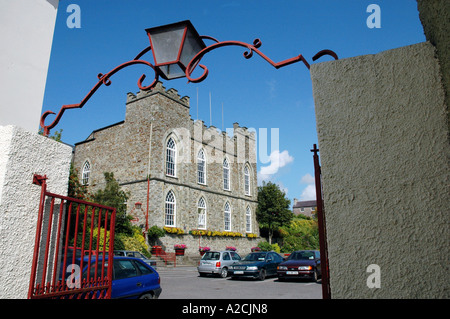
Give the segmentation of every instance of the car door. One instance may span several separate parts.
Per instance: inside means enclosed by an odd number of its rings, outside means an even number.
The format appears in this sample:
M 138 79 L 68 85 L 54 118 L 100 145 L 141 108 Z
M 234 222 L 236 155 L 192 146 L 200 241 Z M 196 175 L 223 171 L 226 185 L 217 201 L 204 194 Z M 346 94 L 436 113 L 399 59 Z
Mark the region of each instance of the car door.
M 224 252 L 222 256 L 223 265 L 221 265 L 222 267 L 226 266 L 228 269 L 231 264 L 232 264 L 232 260 L 229 252 Z
M 112 283 L 112 298 L 131 298 L 139 296 L 143 291 L 143 285 L 139 270 L 135 265 L 131 259 L 114 259 L 114 279 Z
M 154 291 L 160 287 L 159 275 L 151 268 L 144 262 L 140 260 L 135 260 L 134 262 L 140 273 L 140 281 L 142 284 L 141 288 L 142 288 L 141 294 L 143 293 L 147 293 L 150 291 Z
M 318 251 L 313 252 L 315 253 L 315 257 L 316 267 L 318 271 L 319 276 L 321 276 L 321 265 L 320 252 Z
M 276 268 L 278 264 L 275 254 L 271 253 L 268 253 L 266 256 L 266 271 L 267 275 L 272 275 L 276 274 Z
M 237 253 L 233 251 L 230 252 L 232 260 L 230 264 L 233 264 L 240 261 L 241 259 L 240 255 Z

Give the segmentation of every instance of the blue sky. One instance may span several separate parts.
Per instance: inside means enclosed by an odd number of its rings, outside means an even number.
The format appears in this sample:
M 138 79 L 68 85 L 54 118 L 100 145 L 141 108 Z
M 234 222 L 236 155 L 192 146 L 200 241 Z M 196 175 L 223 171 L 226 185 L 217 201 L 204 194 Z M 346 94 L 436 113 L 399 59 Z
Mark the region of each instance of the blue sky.
M 220 41 L 233 40 L 251 43 L 258 37 L 262 42 L 261 51 L 276 63 L 301 54 L 311 63 L 314 55 L 322 49 L 330 49 L 336 52 L 340 59 L 379 52 L 403 46 L 425 41 L 415 0 L 220 0 L 166 0 L 162 1 L 146 0 L 61 0 L 59 5 L 42 112 L 51 110 L 57 113 L 62 105 L 78 103 L 97 82 L 97 74 L 108 72 L 120 64 L 132 59 L 149 44 L 145 29 L 183 20 L 190 20 L 200 34 L 214 37 Z M 208 67 L 209 75 L 203 82 L 187 84 L 186 78 L 163 82 L 165 87 L 178 89 L 180 96 L 191 96 L 191 117 L 197 120 L 197 100 L 198 104 L 198 118 L 210 125 L 210 109 L 209 98 L 211 93 L 212 124 L 220 129 L 232 128 L 234 121 L 258 132 L 267 128 L 268 152 L 258 157 L 259 183 L 264 179 L 278 183 L 290 199 L 314 199 L 312 145 L 318 142 L 317 138 L 311 78 L 308 69 L 300 62 L 277 70 L 256 54 L 249 60 L 243 59 L 243 47 L 224 47 L 206 54 L 201 63 Z M 137 81 L 143 72 L 151 79 L 154 75 L 152 70 L 143 66 L 133 66 L 120 71 L 111 78 L 111 87 L 102 86 L 82 109 L 67 110 L 59 123 L 52 131 L 63 129 L 62 140 L 70 145 L 83 140 L 94 130 L 124 120 L 126 92 L 138 92 Z M 368 28 L 366 21 L 372 13 L 365 11 L 370 4 L 376 4 L 380 7 L 381 28 Z M 80 28 L 69 28 L 66 21 L 72 12 L 66 12 L 67 7 L 74 3 L 80 6 Z M 278 149 L 271 145 L 271 132 L 279 132 Z M 274 169 L 269 160 L 280 154 L 280 167 Z M 151 53 L 142 57 L 153 64 Z M 318 63 L 332 59 L 324 56 Z M 46 125 L 55 118 L 49 115 Z

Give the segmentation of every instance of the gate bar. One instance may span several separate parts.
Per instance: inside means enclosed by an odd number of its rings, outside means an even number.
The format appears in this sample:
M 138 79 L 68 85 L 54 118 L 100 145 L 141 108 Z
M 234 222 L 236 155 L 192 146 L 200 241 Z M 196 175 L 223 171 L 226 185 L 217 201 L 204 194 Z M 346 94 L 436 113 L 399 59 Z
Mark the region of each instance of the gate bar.
M 323 205 L 322 190 L 321 179 L 321 168 L 319 162 L 319 158 L 318 154 L 319 150 L 315 143 L 310 151 L 314 153 L 313 157 L 316 193 L 317 215 L 318 219 L 319 237 L 320 252 L 322 276 L 322 299 L 331 299 L 331 293 L 329 283 L 329 276 L 328 257 L 326 233 L 326 225 L 324 212 Z
M 38 213 L 37 226 L 35 238 L 35 242 L 33 256 L 32 267 L 28 294 L 28 298 L 31 298 L 36 276 L 37 262 L 38 262 L 37 258 L 39 251 L 39 246 L 41 234 L 41 228 L 43 215 L 45 196 L 47 186 L 46 183 L 47 178 L 45 174 L 44 176 L 35 174 L 33 177 L 33 184 L 41 186 L 41 192 L 39 204 L 39 209 Z
M 28 293 L 28 299 L 55 298 L 111 298 L 112 273 L 113 265 L 112 261 L 114 245 L 115 208 L 47 192 L 47 177 L 35 174 L 33 178 L 33 184 L 41 186 L 35 241 Z M 88 211 L 92 212 L 92 221 L 90 227 L 89 257 L 96 256 L 95 267 L 95 275 L 88 281 L 84 280 L 81 287 L 66 287 L 65 280 L 67 262 L 75 263 L 77 248 L 77 237 L 83 236 L 82 240 L 81 269 L 83 269 L 84 251 Z M 93 241 L 93 232 L 94 220 L 97 220 L 97 241 L 94 248 Z M 69 247 L 70 228 L 74 226 L 74 247 Z M 60 255 L 58 251 L 62 248 L 64 255 L 61 261 L 63 268 L 58 267 Z M 103 253 L 102 264 L 102 271 L 97 269 L 100 264 L 98 259 L 101 252 Z M 56 235 L 56 249 L 50 248 L 51 240 Z M 106 270 L 104 268 L 106 264 L 106 254 L 108 254 L 110 261 Z M 72 257 L 68 258 L 67 254 L 69 249 L 74 249 Z M 47 216 L 47 199 L 49 199 L 48 218 L 46 221 L 43 215 Z M 107 241 L 108 223 L 109 225 L 109 247 L 107 248 Z M 60 200 L 59 214 L 54 207 Z M 58 271 L 61 271 L 62 280 L 58 280 Z M 79 215 L 83 210 L 85 214 L 83 220 Z M 103 237 L 103 246 L 100 250 L 100 241 Z M 64 211 L 67 215 L 67 219 L 63 222 Z M 101 226 L 104 226 L 104 233 L 101 235 Z M 54 220 L 58 217 L 58 223 L 54 225 Z M 66 231 L 64 240 L 62 231 Z M 93 264 L 89 258 L 89 267 Z M 38 275 L 38 268 L 42 265 L 41 269 Z M 86 206 L 81 210 L 81 204 Z M 105 223 L 101 223 L 103 217 Z M 42 233 L 47 231 L 46 236 Z M 53 259 L 51 256 L 54 250 Z M 41 253 L 45 255 L 40 257 Z M 46 240 L 45 244 L 42 240 Z

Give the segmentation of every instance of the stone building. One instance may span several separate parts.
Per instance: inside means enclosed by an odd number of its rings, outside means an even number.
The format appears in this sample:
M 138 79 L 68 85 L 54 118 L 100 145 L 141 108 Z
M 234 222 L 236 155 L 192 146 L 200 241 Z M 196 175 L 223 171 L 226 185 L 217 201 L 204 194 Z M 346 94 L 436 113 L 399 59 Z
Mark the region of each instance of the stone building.
M 296 215 L 300 215 L 300 214 L 304 215 L 308 217 L 313 217 L 313 213 L 314 213 L 317 207 L 316 200 L 299 201 L 295 198 L 294 197 L 293 213 Z
M 103 172 L 112 172 L 124 191 L 128 191 L 130 195 L 127 205 L 127 212 L 133 215 L 133 222 L 145 226 L 148 208 L 148 227 L 155 225 L 166 228 L 167 235 L 159 239 L 166 252 L 173 252 L 175 244 L 187 244 L 186 255 L 198 255 L 198 246 L 207 246 L 213 249 L 224 249 L 228 246 L 235 246 L 238 251 L 246 254 L 259 240 L 259 229 L 255 216 L 257 201 L 257 175 L 255 134 L 234 122 L 232 137 L 212 126 L 207 128 L 201 120 L 194 121 L 189 114 L 189 97 L 180 97 L 175 89 L 166 90 L 159 81 L 153 90 L 127 94 L 125 120 L 115 124 L 93 131 L 87 139 L 75 144 L 74 167 L 78 169 L 82 183 L 88 186 L 90 192 L 104 187 Z

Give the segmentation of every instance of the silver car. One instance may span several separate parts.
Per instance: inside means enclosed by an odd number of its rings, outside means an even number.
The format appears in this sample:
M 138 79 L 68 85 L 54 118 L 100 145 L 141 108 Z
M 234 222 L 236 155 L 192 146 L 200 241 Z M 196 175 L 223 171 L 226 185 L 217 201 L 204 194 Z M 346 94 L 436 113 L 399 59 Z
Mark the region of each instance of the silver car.
M 156 265 L 156 261 L 154 260 L 149 259 L 141 253 L 136 251 L 116 250 L 114 250 L 114 255 L 117 256 L 132 257 L 141 259 L 143 261 L 154 268 L 155 269 L 157 269 Z
M 203 256 L 199 262 L 198 271 L 200 276 L 205 276 L 208 274 L 214 274 L 218 275 L 223 278 L 228 277 L 228 270 L 230 266 L 236 262 L 240 262 L 241 258 L 239 254 L 233 251 L 207 251 Z

